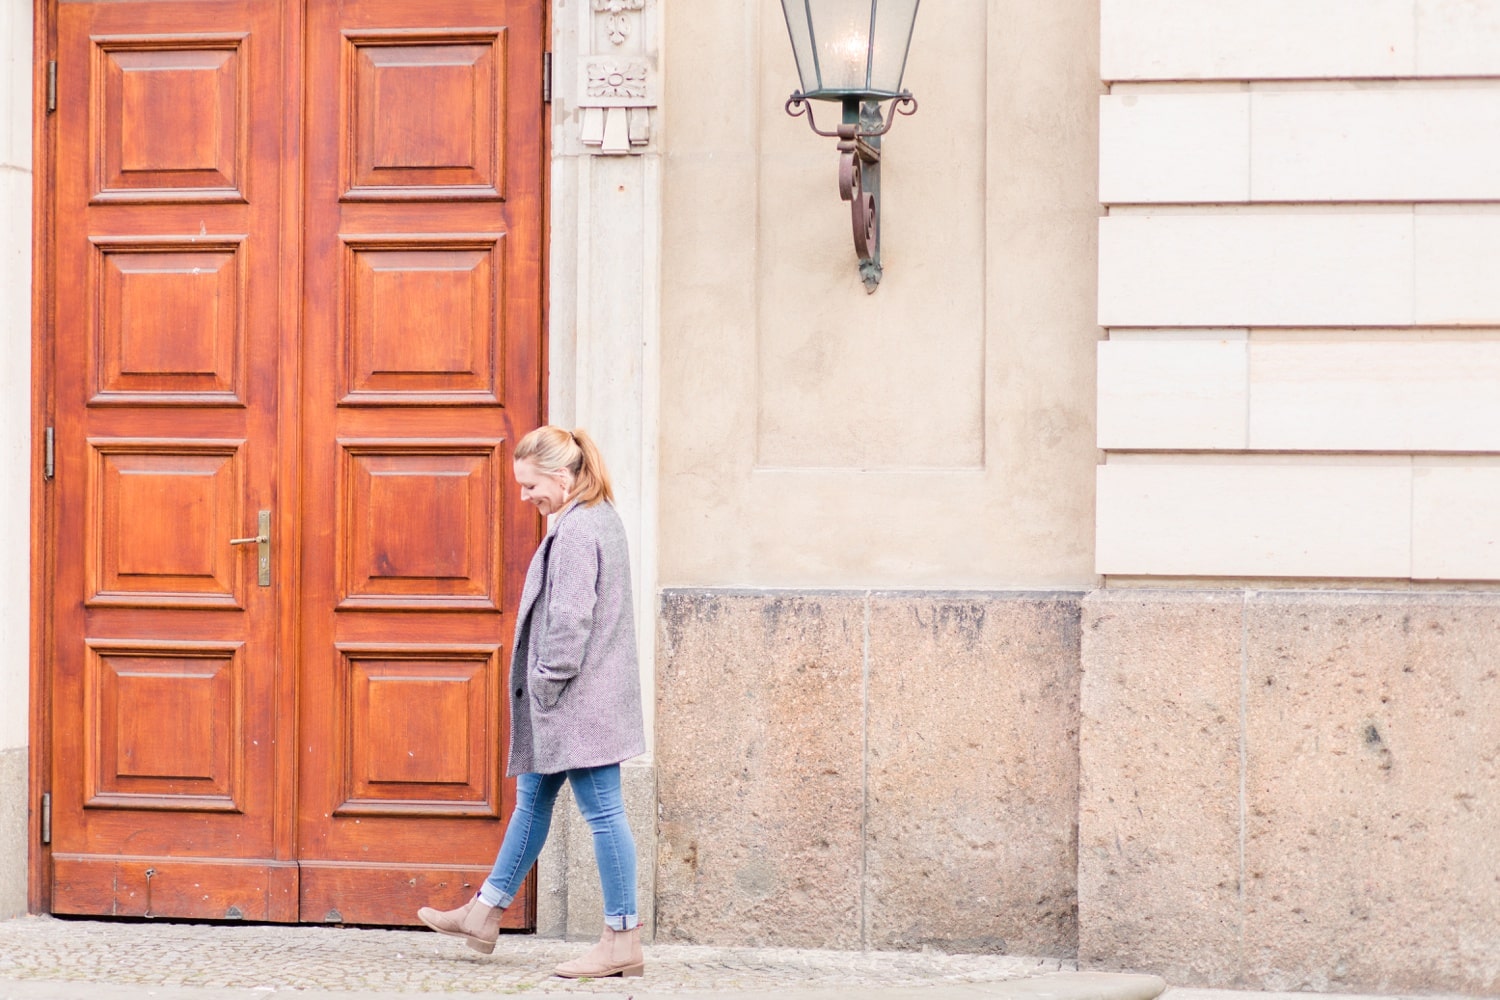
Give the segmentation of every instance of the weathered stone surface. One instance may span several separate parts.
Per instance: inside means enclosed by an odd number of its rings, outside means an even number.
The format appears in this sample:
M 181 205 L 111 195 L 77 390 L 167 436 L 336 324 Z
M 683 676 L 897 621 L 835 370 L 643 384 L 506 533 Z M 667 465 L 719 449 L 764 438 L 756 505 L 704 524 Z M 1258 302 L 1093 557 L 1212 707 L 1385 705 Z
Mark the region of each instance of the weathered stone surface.
M 25 747 L 0 751 L 0 920 L 26 913 L 27 908 L 27 893 L 29 773 L 29 754 Z
M 1240 688 L 1243 596 L 1239 593 L 1100 591 L 1090 595 L 1083 605 L 1081 775 L 1079 815 L 1079 882 L 1080 964 L 1155 972 L 1180 983 L 1229 984 L 1239 973 Z
M 1249 605 L 1246 968 L 1248 981 L 1274 989 L 1500 992 L 1500 747 L 1500 595 L 1274 593 L 1254 596 Z
M 659 942 L 847 948 L 859 947 L 862 791 L 862 657 L 865 608 L 862 595 L 665 591 L 662 600 L 659 630 L 657 744 L 659 807 L 656 938 Z
M 1176 982 L 1277 990 L 1500 992 L 1500 841 L 1493 833 L 1500 825 L 1500 594 L 1306 592 L 1119 592 L 1091 594 L 1084 606 L 1080 815 L 1080 962 L 1160 972 Z
M 867 947 L 878 948 L 936 946 L 947 950 L 1071 956 L 1076 953 L 1076 835 L 1079 599 L 1083 596 L 878 594 L 870 602 L 867 735 L 866 906 Z

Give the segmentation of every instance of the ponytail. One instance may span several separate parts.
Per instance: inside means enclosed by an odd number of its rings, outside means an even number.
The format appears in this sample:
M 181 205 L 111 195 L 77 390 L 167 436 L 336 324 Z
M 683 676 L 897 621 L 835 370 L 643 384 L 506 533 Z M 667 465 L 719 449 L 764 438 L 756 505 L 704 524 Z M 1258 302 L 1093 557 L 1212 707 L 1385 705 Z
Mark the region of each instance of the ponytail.
M 571 431 L 548 425 L 536 429 L 526 435 L 518 444 L 513 455 L 513 460 L 529 459 L 543 472 L 553 473 L 565 470 L 574 474 L 574 484 L 569 499 L 591 507 L 601 500 L 613 502 L 612 486 L 601 454 L 593 439 L 582 429 Z
M 613 503 L 612 487 L 601 453 L 592 439 L 583 429 L 579 428 L 570 433 L 580 452 L 580 463 L 574 471 L 576 476 L 574 498 L 585 506 L 593 506 L 601 500 Z

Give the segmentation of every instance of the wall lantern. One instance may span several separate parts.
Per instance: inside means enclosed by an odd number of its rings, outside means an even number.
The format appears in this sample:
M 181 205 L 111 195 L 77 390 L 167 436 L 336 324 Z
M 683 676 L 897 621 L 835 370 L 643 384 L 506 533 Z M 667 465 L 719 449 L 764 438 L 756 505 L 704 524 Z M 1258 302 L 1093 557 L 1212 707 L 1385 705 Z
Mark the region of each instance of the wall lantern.
M 841 197 L 851 203 L 854 244 L 866 290 L 872 294 L 881 279 L 879 166 L 881 137 L 891 128 L 896 112 L 909 116 L 917 110 L 916 100 L 901 85 L 919 0 L 781 0 L 801 83 L 786 103 L 786 112 L 794 118 L 805 114 L 815 134 L 837 139 L 840 156 L 839 179 Z M 818 128 L 809 100 L 837 101 L 842 105 L 842 120 L 835 131 Z M 892 103 L 882 112 L 882 102 Z

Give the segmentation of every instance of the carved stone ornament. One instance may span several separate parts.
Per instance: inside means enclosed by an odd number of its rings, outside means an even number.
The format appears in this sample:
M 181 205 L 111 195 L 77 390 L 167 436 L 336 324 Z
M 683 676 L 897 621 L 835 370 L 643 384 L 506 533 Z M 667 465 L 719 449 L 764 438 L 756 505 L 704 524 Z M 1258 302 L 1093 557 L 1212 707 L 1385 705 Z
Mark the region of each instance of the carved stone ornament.
M 617 46 L 622 45 L 629 38 L 634 23 L 627 12 L 642 11 L 646 0 L 593 0 L 592 9 L 596 12 L 608 14 L 605 31 L 611 43 Z
M 657 105 L 655 66 L 648 54 L 653 48 L 651 38 L 632 36 L 650 33 L 652 23 L 648 16 L 648 0 L 591 0 L 590 7 L 610 44 L 615 47 L 611 51 L 582 55 L 578 65 L 578 105 L 581 110 L 579 141 L 591 152 L 609 155 L 639 153 L 650 143 L 652 119 L 650 109 Z
M 585 99 L 581 103 L 592 106 L 640 106 L 646 102 L 648 95 L 649 66 L 641 60 L 590 59 L 586 63 Z

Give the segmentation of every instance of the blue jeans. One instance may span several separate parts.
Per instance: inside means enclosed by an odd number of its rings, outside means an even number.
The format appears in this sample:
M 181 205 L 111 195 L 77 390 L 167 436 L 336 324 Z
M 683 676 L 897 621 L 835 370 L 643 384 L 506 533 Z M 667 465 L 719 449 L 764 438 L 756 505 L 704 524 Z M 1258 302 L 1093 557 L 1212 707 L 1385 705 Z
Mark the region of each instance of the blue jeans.
M 552 774 L 522 774 L 516 779 L 517 800 L 491 874 L 480 889 L 480 898 L 488 905 L 503 908 L 509 905 L 539 855 L 549 831 L 555 799 L 565 779 L 570 783 L 581 813 L 590 825 L 603 894 L 606 924 L 618 932 L 638 926 L 636 895 L 637 874 L 635 844 L 624 811 L 619 763 L 600 767 L 578 769 Z

